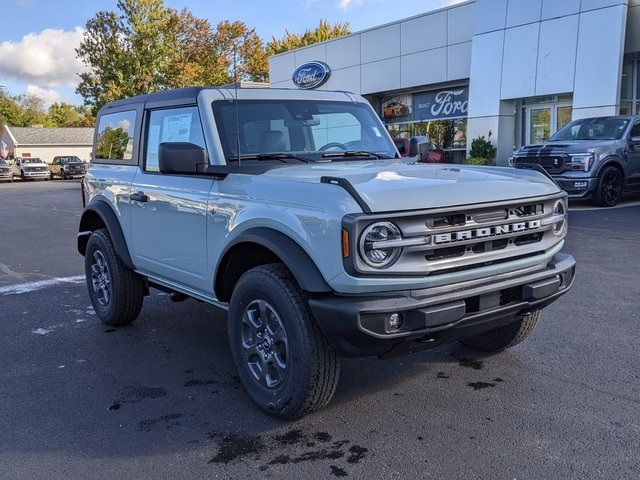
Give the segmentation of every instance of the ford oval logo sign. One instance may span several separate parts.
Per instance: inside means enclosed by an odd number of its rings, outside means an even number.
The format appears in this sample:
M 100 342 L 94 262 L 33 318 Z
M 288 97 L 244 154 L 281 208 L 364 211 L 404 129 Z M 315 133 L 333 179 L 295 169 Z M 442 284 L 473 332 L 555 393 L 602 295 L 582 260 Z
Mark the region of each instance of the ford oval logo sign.
M 322 62 L 314 61 L 302 65 L 295 70 L 292 76 L 292 81 L 298 88 L 307 89 L 313 89 L 319 87 L 327 81 L 330 75 L 330 69 L 328 65 Z

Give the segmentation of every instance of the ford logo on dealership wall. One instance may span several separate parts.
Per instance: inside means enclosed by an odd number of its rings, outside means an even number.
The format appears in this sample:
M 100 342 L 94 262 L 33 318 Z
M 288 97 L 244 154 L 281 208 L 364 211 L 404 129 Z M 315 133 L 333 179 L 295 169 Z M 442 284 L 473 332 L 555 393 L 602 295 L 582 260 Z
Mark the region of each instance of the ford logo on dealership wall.
M 299 66 L 294 72 L 292 76 L 292 82 L 298 87 L 304 89 L 313 89 L 319 87 L 327 81 L 330 75 L 330 69 L 328 65 L 319 61 L 313 61 Z

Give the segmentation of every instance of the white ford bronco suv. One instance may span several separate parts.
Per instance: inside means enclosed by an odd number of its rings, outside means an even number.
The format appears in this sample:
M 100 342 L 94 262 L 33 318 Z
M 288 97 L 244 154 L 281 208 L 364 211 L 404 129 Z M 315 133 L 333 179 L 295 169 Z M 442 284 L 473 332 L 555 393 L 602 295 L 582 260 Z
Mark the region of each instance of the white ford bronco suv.
M 259 407 L 277 418 L 294 419 L 325 405 L 333 396 L 339 376 L 339 357 L 401 355 L 456 341 L 484 351 L 497 352 L 517 344 L 530 334 L 542 309 L 568 291 L 574 280 L 575 260 L 561 252 L 567 230 L 567 196 L 546 174 L 530 169 L 425 164 L 401 157 L 373 108 L 361 97 L 350 93 L 273 89 L 188 88 L 142 96 L 108 104 L 98 113 L 92 164 L 83 181 L 84 210 L 79 227 L 78 250 L 84 256 L 89 297 L 101 321 L 119 327 L 135 320 L 151 287 L 167 292 L 176 301 L 192 298 L 228 309 L 228 333 L 233 360 L 242 384 Z

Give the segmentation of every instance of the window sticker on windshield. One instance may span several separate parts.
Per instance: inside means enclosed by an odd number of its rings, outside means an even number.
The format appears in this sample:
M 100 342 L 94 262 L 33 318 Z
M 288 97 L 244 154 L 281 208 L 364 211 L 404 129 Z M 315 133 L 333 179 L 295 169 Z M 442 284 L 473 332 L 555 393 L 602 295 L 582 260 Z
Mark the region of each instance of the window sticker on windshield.
M 189 142 L 192 122 L 192 113 L 186 114 L 172 115 L 164 118 L 163 126 L 162 139 L 163 142 Z
M 382 137 L 382 136 L 378 128 L 376 127 L 372 127 L 372 129 L 373 131 L 377 138 L 378 137 Z

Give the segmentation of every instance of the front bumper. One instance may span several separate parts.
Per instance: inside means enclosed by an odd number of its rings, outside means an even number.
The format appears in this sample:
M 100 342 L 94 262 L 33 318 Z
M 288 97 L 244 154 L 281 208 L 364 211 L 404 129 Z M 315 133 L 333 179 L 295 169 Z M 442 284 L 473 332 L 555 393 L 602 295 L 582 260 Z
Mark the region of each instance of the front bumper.
M 589 199 L 597 186 L 598 178 L 587 178 L 571 177 L 555 176 L 551 175 L 562 189 L 568 193 L 569 198 L 574 199 Z
M 0 173 L 0 181 L 11 181 L 13 177 L 13 173 L 11 172 L 7 173 Z
M 64 176 L 66 176 L 66 178 L 81 178 L 85 176 L 85 171 L 64 171 L 59 175 Z
M 29 172 L 25 171 L 24 174 L 25 178 L 30 179 L 45 179 L 50 178 L 50 173 L 48 172 Z
M 330 296 L 311 298 L 309 304 L 314 316 L 332 345 L 341 356 L 353 357 L 376 356 L 384 357 L 401 355 L 455 341 L 495 329 L 512 322 L 522 316 L 547 306 L 569 290 L 574 281 L 575 261 L 572 256 L 560 253 L 555 255 L 545 268 L 532 271 L 510 273 L 486 279 L 427 289 L 366 296 Z M 403 320 L 403 328 L 396 333 L 386 333 L 380 320 L 387 314 L 398 312 Z

